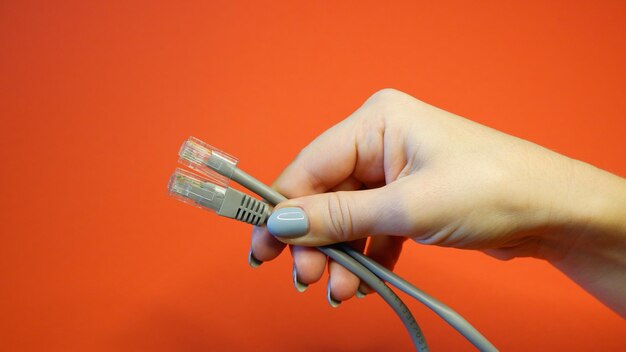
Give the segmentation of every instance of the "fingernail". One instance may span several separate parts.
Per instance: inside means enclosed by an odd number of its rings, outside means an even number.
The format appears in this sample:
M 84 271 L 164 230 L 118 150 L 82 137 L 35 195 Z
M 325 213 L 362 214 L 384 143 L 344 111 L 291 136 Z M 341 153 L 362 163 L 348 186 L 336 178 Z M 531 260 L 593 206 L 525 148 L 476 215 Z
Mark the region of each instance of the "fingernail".
M 297 291 L 300 292 L 304 292 L 308 287 L 308 285 L 300 282 L 297 277 L 297 272 L 295 264 L 293 266 L 293 279 L 294 285 Z
M 366 297 L 366 294 L 359 288 L 356 293 L 355 296 L 360 299 Z
M 335 308 L 339 307 L 342 302 L 334 299 L 331 295 L 330 284 L 330 280 L 327 285 L 327 300 L 329 304 L 331 307 Z
M 248 263 L 250 267 L 255 268 L 259 267 L 262 263 L 263 265 L 263 261 L 259 260 L 253 256 L 252 247 L 249 252 L 248 259 Z
M 290 207 L 286 208 L 282 208 L 273 212 L 267 223 L 267 228 L 272 235 L 285 238 L 292 238 L 301 236 L 307 233 L 309 225 L 307 216 L 301 208 L 295 207 Z

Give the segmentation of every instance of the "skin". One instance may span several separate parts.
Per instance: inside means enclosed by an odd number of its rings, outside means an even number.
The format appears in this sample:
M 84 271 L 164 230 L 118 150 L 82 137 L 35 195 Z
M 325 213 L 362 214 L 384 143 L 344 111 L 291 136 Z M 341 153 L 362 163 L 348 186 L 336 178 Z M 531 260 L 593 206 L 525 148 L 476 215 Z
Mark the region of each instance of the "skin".
M 309 246 L 348 242 L 388 268 L 393 268 L 408 237 L 422 244 L 480 250 L 501 260 L 529 256 L 548 261 L 620 315 L 626 318 L 626 180 L 582 162 L 564 156 L 527 141 L 503 133 L 434 107 L 396 90 L 386 89 L 373 95 L 353 114 L 321 135 L 305 148 L 272 185 L 290 199 L 277 207 L 301 207 L 309 217 L 309 232 L 301 237 L 282 239 L 271 236 L 265 227 L 254 228 L 252 236 L 252 254 L 261 261 L 275 259 L 289 243 L 299 281 L 309 285 L 320 279 L 327 264 L 326 256 Z M 372 290 L 359 283 L 359 279 L 331 260 L 328 264 L 330 292 L 333 298 L 340 301 L 348 299 L 359 289 L 366 294 Z

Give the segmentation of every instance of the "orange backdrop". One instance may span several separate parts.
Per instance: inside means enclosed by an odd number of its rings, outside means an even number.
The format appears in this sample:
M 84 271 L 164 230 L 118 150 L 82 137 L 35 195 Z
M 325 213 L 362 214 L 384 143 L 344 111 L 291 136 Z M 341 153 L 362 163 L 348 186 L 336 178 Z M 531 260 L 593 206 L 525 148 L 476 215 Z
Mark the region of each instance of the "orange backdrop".
M 370 351 L 411 349 L 409 337 L 390 309 L 376 296 L 346 302 L 337 310 L 325 303 L 325 281 L 298 295 L 291 282 L 291 262 L 288 254 L 255 270 L 246 265 L 250 227 L 184 205 L 166 196 L 165 185 L 176 164 L 178 146 L 192 134 L 239 157 L 242 168 L 270 183 L 304 145 L 320 133 L 349 114 L 377 89 L 393 86 L 437 106 L 625 176 L 626 96 L 626 3 L 622 1 L 401 1 L 254 2 L 240 1 L 40 1 L 3 1 L 0 5 L 1 230 L 0 263 L 0 351 L 187 351 L 232 350 L 277 351 L 359 350 Z M 397 272 L 457 310 L 504 351 L 549 350 L 622 350 L 626 344 L 626 322 L 544 262 L 528 259 L 499 262 L 480 253 L 407 244 Z M 419 304 L 408 300 L 433 350 L 473 350 L 455 331 Z

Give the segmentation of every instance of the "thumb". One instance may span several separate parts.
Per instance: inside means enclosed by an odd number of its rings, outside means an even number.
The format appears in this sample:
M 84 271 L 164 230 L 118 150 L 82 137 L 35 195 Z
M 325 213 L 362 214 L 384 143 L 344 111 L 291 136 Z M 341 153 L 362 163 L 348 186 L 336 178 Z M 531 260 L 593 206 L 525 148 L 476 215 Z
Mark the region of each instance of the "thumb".
M 381 188 L 359 191 L 344 191 L 319 194 L 292 199 L 279 204 L 268 220 L 267 225 L 269 232 L 280 240 L 284 242 L 296 245 L 317 246 L 340 242 L 344 242 L 379 234 L 402 234 L 406 227 L 399 200 L 394 197 L 389 185 Z

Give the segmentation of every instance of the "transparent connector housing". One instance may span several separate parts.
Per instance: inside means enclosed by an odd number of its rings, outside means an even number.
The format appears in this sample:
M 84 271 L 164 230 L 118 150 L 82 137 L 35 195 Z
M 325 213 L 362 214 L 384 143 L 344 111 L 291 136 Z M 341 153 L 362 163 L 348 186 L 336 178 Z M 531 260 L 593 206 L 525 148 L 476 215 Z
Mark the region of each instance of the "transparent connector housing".
M 263 202 L 239 191 L 225 186 L 221 181 L 213 178 L 209 180 L 192 173 L 179 168 L 174 173 L 169 180 L 168 189 L 169 194 L 175 198 L 185 203 L 210 211 L 215 212 L 219 215 L 239 220 L 256 226 L 260 226 L 265 223 L 270 214 L 269 206 Z
M 211 211 L 215 212 L 221 209 L 226 193 L 226 186 L 223 180 L 217 179 L 213 177 L 208 177 L 211 179 L 205 179 L 188 171 L 178 168 L 171 177 L 168 184 L 168 191 L 170 195 L 179 200 L 188 204 L 193 205 Z
M 225 185 L 227 185 L 232 176 L 238 162 L 236 158 L 194 137 L 189 137 L 189 139 L 183 143 L 179 151 L 179 162 L 207 176 L 220 180 Z

